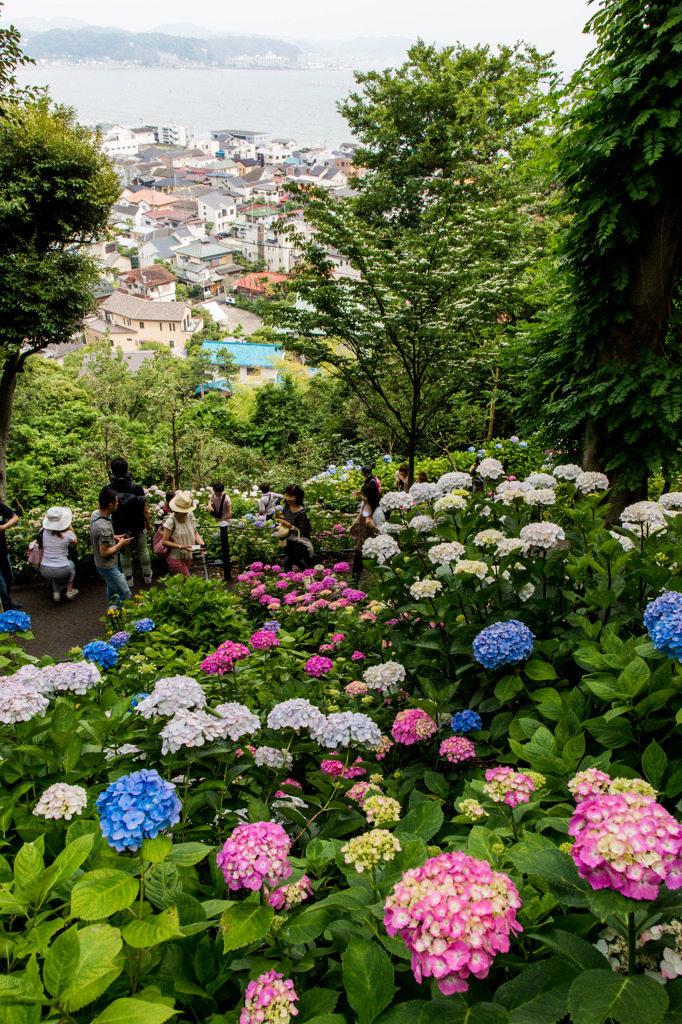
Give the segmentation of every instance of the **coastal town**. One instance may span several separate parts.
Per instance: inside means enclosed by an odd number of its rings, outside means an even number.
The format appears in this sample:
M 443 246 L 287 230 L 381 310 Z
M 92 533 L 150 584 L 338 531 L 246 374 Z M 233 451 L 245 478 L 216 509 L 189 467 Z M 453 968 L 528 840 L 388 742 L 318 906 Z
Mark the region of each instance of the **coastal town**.
M 347 142 L 336 148 L 300 149 L 293 138 L 273 138 L 266 132 L 234 128 L 199 135 L 191 125 L 167 123 L 138 127 L 100 126 L 101 148 L 111 159 L 121 180 L 121 194 L 111 210 L 109 239 L 92 244 L 89 251 L 101 261 L 102 272 L 96 310 L 85 318 L 82 334 L 73 345 L 106 341 L 113 351 L 119 348 L 134 369 L 162 343 L 178 357 L 186 356 L 188 341 L 205 327 L 206 313 L 229 341 L 203 341 L 202 348 L 215 363 L 219 381 L 220 350 L 227 349 L 237 367 L 239 383 L 258 385 L 277 378 L 283 354 L 279 346 L 248 341 L 261 324 L 262 303 L 287 293 L 290 276 L 300 260 L 311 231 L 290 192 L 292 184 L 320 187 L 340 197 L 353 195 L 353 180 L 363 172 L 354 162 L 355 144 Z M 336 278 L 357 277 L 357 272 L 338 252 L 327 252 Z

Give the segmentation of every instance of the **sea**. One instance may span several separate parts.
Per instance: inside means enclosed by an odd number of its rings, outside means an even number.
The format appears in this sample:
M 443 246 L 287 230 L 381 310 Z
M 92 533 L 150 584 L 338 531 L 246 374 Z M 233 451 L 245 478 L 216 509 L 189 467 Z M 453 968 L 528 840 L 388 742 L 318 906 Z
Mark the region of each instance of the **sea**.
M 118 123 L 133 127 L 150 123 L 172 122 L 192 125 L 201 133 L 222 129 L 241 129 L 268 132 L 277 137 L 292 137 L 301 147 L 324 146 L 336 147 L 351 138 L 347 123 L 338 112 L 336 103 L 348 96 L 355 86 L 353 71 L 345 68 L 280 70 L 270 69 L 107 67 L 92 65 L 40 65 L 21 70 L 17 75 L 20 84 L 47 86 L 54 101 L 73 106 L 83 124 Z

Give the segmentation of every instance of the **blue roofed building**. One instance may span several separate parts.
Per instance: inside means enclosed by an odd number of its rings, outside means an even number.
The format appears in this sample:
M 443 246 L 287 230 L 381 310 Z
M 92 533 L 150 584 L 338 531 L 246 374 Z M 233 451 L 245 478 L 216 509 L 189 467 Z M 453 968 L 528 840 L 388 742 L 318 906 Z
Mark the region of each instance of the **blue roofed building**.
M 248 342 L 218 341 L 203 341 L 201 351 L 209 355 L 212 362 L 219 366 L 221 361 L 219 355 L 221 351 L 227 351 L 239 369 L 234 383 L 245 385 L 256 386 L 277 380 L 283 365 L 284 353 L 281 347 L 273 345 Z

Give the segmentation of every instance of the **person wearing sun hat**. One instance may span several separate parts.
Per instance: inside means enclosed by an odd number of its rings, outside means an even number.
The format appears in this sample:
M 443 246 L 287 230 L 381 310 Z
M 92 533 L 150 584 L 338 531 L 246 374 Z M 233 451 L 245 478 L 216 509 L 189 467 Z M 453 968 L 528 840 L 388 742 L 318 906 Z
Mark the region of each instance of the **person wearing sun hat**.
M 193 546 L 204 546 L 204 542 L 198 532 L 194 511 L 198 503 L 192 500 L 191 491 L 177 491 L 169 503 L 171 514 L 163 521 L 163 543 L 171 552 L 166 558 L 170 574 L 181 574 L 189 577 Z
M 53 602 L 60 603 L 62 594 L 65 590 L 67 600 L 74 600 L 79 592 L 72 586 L 75 575 L 75 564 L 69 557 L 70 549 L 75 549 L 77 545 L 76 536 L 71 528 L 72 512 L 68 507 L 55 506 L 48 509 L 42 523 L 42 529 L 37 542 L 42 551 L 42 558 L 40 564 L 41 577 L 52 582 Z

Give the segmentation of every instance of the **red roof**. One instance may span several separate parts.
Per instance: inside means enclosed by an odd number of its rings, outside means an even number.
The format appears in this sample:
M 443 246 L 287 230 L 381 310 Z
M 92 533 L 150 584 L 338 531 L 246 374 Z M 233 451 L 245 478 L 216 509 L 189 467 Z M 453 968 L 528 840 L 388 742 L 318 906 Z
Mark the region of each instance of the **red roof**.
M 164 267 L 159 265 L 154 265 L 143 268 L 131 270 L 125 275 L 124 280 L 134 280 L 143 285 L 150 287 L 175 282 L 176 280 L 175 276 Z
M 234 285 L 235 289 L 241 288 L 252 291 L 264 293 L 267 289 L 267 285 L 279 284 L 287 281 L 289 276 L 270 272 L 253 272 L 236 281 Z

